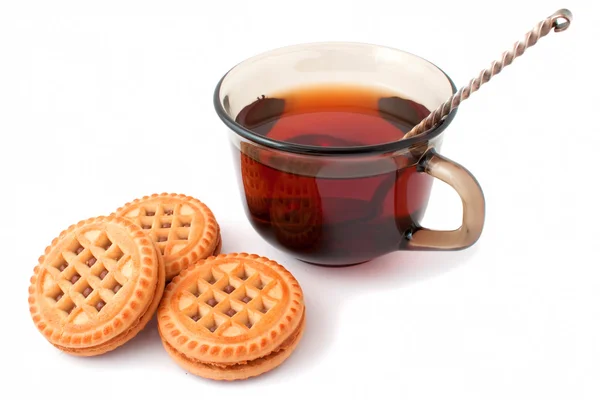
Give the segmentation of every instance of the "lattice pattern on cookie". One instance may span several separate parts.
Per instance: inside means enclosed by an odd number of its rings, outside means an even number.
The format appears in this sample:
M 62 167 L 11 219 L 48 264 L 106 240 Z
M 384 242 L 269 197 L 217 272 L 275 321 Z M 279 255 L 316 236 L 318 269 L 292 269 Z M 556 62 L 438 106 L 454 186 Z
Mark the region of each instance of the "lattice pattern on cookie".
M 203 203 L 197 199 L 182 194 L 170 193 L 161 193 L 143 197 L 128 203 L 117 209 L 114 215 L 125 218 L 143 229 L 150 238 L 157 246 L 164 259 L 167 281 L 171 280 L 185 268 L 212 255 L 217 255 L 221 250 L 221 240 L 219 226 L 211 210 Z
M 175 253 L 187 246 L 191 229 L 201 229 L 203 228 L 194 226 L 203 222 L 193 217 L 195 213 L 194 209 L 185 204 L 163 204 L 157 203 L 153 204 L 140 205 L 137 216 L 128 216 L 148 234 L 157 244 L 162 254 L 167 255 Z
M 84 234 L 73 239 L 71 244 L 58 256 L 54 262 L 46 267 L 49 274 L 44 283 L 43 293 L 47 300 L 58 310 L 63 322 L 73 322 L 81 324 L 96 319 L 97 315 L 106 306 L 128 281 L 132 273 L 131 257 L 124 254 L 123 250 L 109 239 L 106 232 L 102 232 L 94 238 L 90 239 Z
M 198 327 L 218 336 L 238 336 L 252 329 L 282 298 L 281 284 L 276 280 L 249 266 L 243 261 L 233 261 L 228 264 L 215 265 L 182 293 L 179 302 L 179 310 L 190 318 Z

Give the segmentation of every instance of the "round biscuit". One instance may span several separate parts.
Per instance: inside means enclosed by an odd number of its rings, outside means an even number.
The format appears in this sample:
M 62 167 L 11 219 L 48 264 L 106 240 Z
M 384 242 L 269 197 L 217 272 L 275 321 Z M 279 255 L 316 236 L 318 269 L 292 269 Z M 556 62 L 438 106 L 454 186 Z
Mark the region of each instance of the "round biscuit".
M 161 299 L 164 285 L 164 271 L 159 254 L 149 237 L 136 225 L 125 219 L 111 216 L 88 219 L 71 226 L 52 241 L 34 269 L 29 290 L 29 303 L 32 320 L 37 328 L 51 344 L 64 351 L 78 355 L 97 355 L 116 348 L 130 339 L 143 328 L 158 307 L 157 297 Z
M 244 253 L 230 253 L 208 258 L 182 271 L 166 288 L 158 312 L 158 327 L 163 341 L 175 351 L 196 362 L 230 365 L 247 362 L 264 357 L 277 350 L 296 332 L 304 317 L 304 304 L 302 288 L 292 274 L 276 262 L 257 255 Z
M 186 195 L 162 193 L 142 197 L 124 205 L 117 210 L 114 215 L 126 218 L 140 226 L 152 239 L 158 246 L 164 259 L 167 283 L 183 269 L 220 251 L 220 228 L 211 209 L 198 199 Z

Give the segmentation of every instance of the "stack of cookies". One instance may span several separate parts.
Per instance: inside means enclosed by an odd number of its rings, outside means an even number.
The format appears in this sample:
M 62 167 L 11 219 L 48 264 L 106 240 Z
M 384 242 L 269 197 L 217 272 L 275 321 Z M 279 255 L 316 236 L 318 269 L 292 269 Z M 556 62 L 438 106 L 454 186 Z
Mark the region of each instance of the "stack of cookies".
M 304 325 L 303 293 L 296 279 L 282 266 L 266 258 L 244 253 L 221 254 L 221 231 L 213 212 L 199 200 L 189 196 L 163 193 L 145 197 L 126 204 L 108 216 L 92 218 L 71 226 L 54 239 L 35 268 L 29 289 L 29 303 L 31 316 L 36 327 L 52 345 L 66 353 L 81 356 L 101 355 L 127 343 L 157 314 L 159 332 L 165 350 L 184 369 L 199 376 L 220 380 L 244 379 L 262 374 L 278 366 L 291 354 L 302 336 Z

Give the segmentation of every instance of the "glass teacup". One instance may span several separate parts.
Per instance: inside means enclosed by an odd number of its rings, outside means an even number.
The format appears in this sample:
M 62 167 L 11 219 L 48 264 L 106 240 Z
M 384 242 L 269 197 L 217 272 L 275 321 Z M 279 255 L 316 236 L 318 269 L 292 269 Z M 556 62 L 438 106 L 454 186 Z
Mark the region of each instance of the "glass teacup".
M 277 140 L 250 130 L 237 121 L 238 113 L 262 96 L 316 84 L 351 84 L 386 88 L 431 110 L 435 109 L 457 90 L 452 80 L 439 68 L 418 56 L 391 48 L 359 43 L 315 43 L 280 48 L 243 61 L 225 74 L 216 87 L 214 98 L 216 112 L 229 130 L 240 190 L 247 217 L 254 228 L 269 243 L 301 260 L 314 264 L 336 266 L 358 264 L 397 250 L 459 250 L 473 245 L 480 237 L 484 225 L 485 205 L 483 193 L 476 179 L 463 167 L 439 154 L 443 133 L 455 116 L 456 110 L 436 126 L 423 134 L 407 139 L 361 146 L 337 147 L 300 144 Z M 430 230 L 420 225 L 428 204 L 433 178 L 440 179 L 453 187 L 462 199 L 463 215 L 461 228 L 450 231 Z

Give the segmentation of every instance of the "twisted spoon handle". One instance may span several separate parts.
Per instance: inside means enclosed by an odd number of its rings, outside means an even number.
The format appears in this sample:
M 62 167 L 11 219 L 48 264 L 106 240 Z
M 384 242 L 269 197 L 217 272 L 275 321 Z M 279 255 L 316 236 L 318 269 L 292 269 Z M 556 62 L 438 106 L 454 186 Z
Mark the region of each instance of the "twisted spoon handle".
M 504 52 L 500 60 L 494 61 L 489 68 L 482 70 L 478 76 L 470 81 L 467 85 L 463 87 L 448 100 L 430 114 L 403 137 L 405 139 L 418 135 L 428 130 L 437 124 L 453 110 L 459 106 L 461 102 L 469 98 L 472 93 L 478 90 L 483 84 L 487 82 L 495 75 L 502 71 L 504 67 L 510 65 L 515 59 L 523 54 L 526 49 L 536 44 L 539 39 L 549 34 L 552 29 L 556 32 L 561 32 L 566 30 L 569 26 L 573 17 L 571 12 L 566 9 L 561 9 L 539 23 L 530 31 L 525 35 L 525 39 L 514 44 L 511 50 Z

